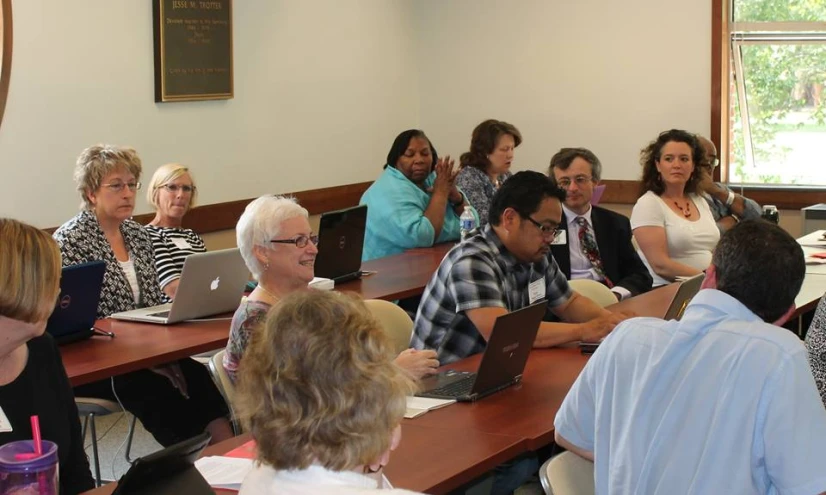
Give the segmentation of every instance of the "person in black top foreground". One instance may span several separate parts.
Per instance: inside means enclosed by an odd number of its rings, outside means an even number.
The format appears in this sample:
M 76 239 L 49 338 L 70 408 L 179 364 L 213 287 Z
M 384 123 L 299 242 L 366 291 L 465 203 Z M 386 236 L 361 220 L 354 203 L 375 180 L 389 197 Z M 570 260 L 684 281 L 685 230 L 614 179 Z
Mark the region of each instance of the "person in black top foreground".
M 61 260 L 57 244 L 46 232 L 10 219 L 0 218 L 0 329 L 0 423 L 0 445 L 19 440 L 32 439 L 30 416 L 38 414 L 43 439 L 56 443 L 58 447 L 60 494 L 73 495 L 94 488 L 87 457 L 84 451 L 78 414 L 72 389 L 55 343 L 49 335 L 44 333 L 46 322 L 54 307 L 59 291 Z

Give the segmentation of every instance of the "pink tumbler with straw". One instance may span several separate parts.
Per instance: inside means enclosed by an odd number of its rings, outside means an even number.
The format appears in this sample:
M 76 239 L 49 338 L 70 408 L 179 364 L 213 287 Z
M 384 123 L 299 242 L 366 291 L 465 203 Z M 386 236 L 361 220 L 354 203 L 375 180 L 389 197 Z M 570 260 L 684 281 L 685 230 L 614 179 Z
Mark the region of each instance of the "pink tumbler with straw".
M 31 456 L 31 453 L 35 451 L 34 441 L 26 440 L 13 442 L 0 446 L 0 494 L 9 495 L 58 495 L 59 491 L 58 474 L 59 476 L 57 445 L 49 441 L 42 441 L 42 451 L 40 455 Z
M 58 479 L 59 475 L 57 445 L 52 442 L 41 440 L 41 435 L 38 416 L 34 415 L 30 417 L 33 440 L 11 442 L 0 447 L 0 495 L 58 495 L 59 491 Z

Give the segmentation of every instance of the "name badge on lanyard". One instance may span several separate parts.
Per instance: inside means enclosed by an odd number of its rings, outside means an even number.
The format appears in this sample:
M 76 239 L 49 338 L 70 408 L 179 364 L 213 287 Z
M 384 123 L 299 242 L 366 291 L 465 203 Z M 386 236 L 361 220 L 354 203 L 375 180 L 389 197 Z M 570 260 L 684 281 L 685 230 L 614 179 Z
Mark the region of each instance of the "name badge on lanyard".
M 540 300 L 545 298 L 546 292 L 545 278 L 543 277 L 530 283 L 528 288 L 529 296 L 529 304 L 532 304 Z

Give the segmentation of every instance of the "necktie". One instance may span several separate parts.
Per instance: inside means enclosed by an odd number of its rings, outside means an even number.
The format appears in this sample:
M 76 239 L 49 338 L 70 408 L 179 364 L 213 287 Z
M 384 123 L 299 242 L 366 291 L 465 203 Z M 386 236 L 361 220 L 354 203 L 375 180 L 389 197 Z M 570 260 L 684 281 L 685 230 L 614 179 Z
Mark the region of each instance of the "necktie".
M 603 278 L 604 282 L 607 287 L 612 288 L 613 284 L 605 273 L 604 268 L 595 239 L 591 231 L 588 227 L 588 221 L 583 217 L 577 217 L 576 221 L 579 226 L 578 236 L 580 243 L 581 251 L 590 262 L 598 275 Z

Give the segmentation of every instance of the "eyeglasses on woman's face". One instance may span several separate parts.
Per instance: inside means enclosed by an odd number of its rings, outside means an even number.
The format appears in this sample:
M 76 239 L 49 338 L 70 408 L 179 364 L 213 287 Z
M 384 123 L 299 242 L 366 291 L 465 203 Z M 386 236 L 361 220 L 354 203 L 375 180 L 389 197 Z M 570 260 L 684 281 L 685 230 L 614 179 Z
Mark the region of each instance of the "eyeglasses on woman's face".
M 185 194 L 189 194 L 193 193 L 197 188 L 193 185 L 179 185 L 170 183 L 157 187 L 159 188 L 163 188 L 172 194 L 176 194 L 180 191 Z
M 123 192 L 125 188 L 128 188 L 132 193 L 140 189 L 142 184 L 139 182 L 128 182 L 128 183 L 117 181 L 110 183 L 106 184 L 102 184 L 101 187 L 105 187 L 109 189 L 114 192 L 119 193 Z
M 276 239 L 270 240 L 271 243 L 290 244 L 294 244 L 298 248 L 303 248 L 307 246 L 310 241 L 317 246 L 319 242 L 319 239 L 318 235 L 306 235 L 302 234 L 290 239 Z

